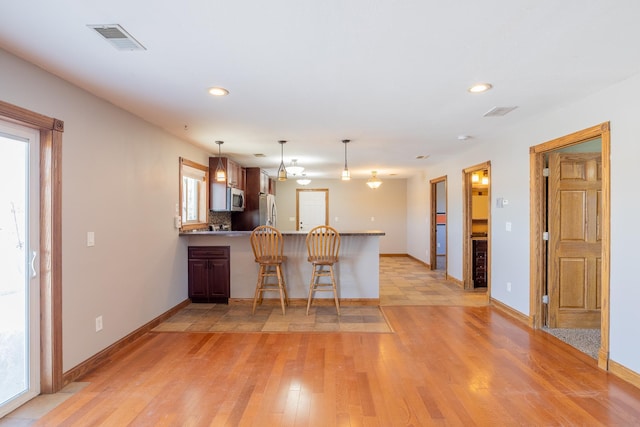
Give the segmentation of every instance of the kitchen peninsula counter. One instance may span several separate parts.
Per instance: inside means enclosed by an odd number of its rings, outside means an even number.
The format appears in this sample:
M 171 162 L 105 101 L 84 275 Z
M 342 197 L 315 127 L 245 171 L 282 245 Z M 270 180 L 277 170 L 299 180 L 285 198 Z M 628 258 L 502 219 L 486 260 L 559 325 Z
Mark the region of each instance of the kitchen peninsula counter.
M 337 276 L 339 297 L 342 302 L 350 302 L 362 304 L 377 304 L 379 300 L 379 238 L 386 233 L 378 230 L 364 231 L 339 231 L 341 236 L 339 260 L 334 269 Z M 255 262 L 249 239 L 252 231 L 194 231 L 180 233 L 181 239 L 187 239 L 188 246 L 230 246 L 230 300 L 253 300 L 258 270 L 258 266 Z M 284 255 L 288 258 L 284 265 L 285 278 L 290 299 L 302 299 L 306 301 L 311 273 L 311 265 L 307 260 L 306 231 L 281 231 L 284 238 Z M 317 292 L 313 298 L 333 298 L 332 292 Z M 266 298 L 276 298 L 278 293 L 268 294 Z

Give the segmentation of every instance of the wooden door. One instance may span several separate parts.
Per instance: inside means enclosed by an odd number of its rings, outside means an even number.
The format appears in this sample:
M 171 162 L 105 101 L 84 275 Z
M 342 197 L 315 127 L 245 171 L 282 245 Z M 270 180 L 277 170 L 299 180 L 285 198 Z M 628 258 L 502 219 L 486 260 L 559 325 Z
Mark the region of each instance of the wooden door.
M 554 328 L 600 328 L 601 277 L 601 266 L 602 262 L 600 217 L 602 208 L 601 171 L 601 153 L 549 153 L 549 269 L 548 280 L 549 302 L 549 313 L 548 326 Z

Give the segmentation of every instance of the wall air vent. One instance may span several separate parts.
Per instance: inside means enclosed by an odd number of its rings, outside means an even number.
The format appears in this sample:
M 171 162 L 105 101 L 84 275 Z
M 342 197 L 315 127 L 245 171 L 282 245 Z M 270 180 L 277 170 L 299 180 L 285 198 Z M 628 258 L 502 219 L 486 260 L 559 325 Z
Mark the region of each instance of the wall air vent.
M 109 24 L 107 25 L 86 25 L 90 28 L 94 30 L 117 49 L 122 50 L 134 51 L 145 50 L 147 49 L 135 39 L 118 24 Z
M 517 106 L 512 106 L 514 107 L 495 107 L 490 110 L 483 115 L 483 117 L 500 117 L 504 116 L 517 108 Z

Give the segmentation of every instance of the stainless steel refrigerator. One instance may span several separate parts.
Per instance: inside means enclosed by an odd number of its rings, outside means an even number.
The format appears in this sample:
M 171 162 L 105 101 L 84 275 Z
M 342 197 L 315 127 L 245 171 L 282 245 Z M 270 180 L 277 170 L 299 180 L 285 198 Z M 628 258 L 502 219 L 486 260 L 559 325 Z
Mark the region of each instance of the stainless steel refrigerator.
M 277 228 L 277 210 L 275 200 L 275 196 L 270 194 L 261 194 L 259 197 L 259 219 L 260 225 L 269 225 Z

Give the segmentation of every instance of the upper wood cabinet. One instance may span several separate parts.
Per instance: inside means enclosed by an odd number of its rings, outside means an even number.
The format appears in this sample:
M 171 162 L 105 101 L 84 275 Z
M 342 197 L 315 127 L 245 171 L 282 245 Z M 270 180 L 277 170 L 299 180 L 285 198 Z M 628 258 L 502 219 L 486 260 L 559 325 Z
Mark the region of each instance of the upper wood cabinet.
M 226 164 L 227 172 L 227 184 L 229 187 L 238 188 L 244 190 L 245 184 L 244 171 L 242 167 L 237 163 L 231 159 L 227 159 L 227 166 Z
M 222 157 L 221 160 L 226 173 L 226 182 L 223 184 L 229 187 L 245 190 L 245 169 L 241 167 L 238 163 L 226 157 Z M 211 182 L 215 182 L 215 171 L 218 165 L 218 157 L 210 157 L 209 160 L 210 177 Z
M 472 195 L 472 219 L 484 219 L 484 220 L 488 219 L 489 207 L 489 198 L 487 194 L 483 195 Z
M 276 184 L 275 179 L 273 179 L 269 178 L 268 193 L 269 194 L 275 195 L 276 193 Z

